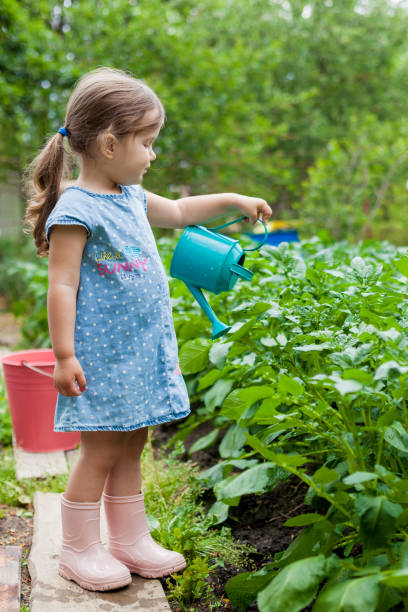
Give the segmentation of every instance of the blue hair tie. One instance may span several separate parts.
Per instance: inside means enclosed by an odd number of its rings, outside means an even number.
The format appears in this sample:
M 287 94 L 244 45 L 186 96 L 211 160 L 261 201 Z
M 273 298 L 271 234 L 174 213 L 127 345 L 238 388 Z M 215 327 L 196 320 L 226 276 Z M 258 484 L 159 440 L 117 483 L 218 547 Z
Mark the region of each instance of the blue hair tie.
M 61 127 L 60 129 L 59 127 L 58 133 L 62 134 L 63 136 L 67 136 L 69 135 L 68 131 L 65 127 Z

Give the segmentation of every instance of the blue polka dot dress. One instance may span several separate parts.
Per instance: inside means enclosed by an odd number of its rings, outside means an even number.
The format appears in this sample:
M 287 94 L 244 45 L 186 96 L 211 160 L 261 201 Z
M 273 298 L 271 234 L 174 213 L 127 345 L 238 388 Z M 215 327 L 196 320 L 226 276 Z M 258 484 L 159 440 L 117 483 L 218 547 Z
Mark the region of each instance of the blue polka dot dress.
M 45 231 L 48 242 L 51 227 L 56 224 L 64 225 L 73 224 L 85 226 L 88 236 L 82 257 L 77 302 L 74 338 L 76 355 L 86 376 L 87 388 L 80 396 L 69 397 L 58 393 L 55 415 L 54 431 L 130 430 L 186 417 L 190 412 L 188 393 L 178 362 L 178 348 L 174 329 L 167 276 L 159 255 L 152 230 L 147 218 L 145 193 L 141 185 L 121 186 L 122 194 L 96 194 L 75 186 L 68 187 L 61 196 L 46 221 Z

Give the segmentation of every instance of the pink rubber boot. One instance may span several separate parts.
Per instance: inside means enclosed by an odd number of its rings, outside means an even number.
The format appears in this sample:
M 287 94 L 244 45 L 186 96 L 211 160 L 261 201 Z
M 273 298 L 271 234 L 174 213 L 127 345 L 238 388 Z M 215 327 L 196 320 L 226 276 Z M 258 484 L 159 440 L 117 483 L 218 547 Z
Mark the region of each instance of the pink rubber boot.
M 74 581 L 85 589 L 94 591 L 99 590 L 103 591 L 118 588 L 129 584 L 132 580 L 131 575 L 127 567 L 114 558 L 103 546 L 100 537 L 100 511 L 101 501 L 85 503 L 69 501 L 61 494 L 61 511 L 63 538 L 62 548 L 60 553 L 58 573 L 65 579 Z
M 153 578 L 165 576 L 185 568 L 186 562 L 183 556 L 178 552 L 167 550 L 154 541 L 150 534 L 145 512 L 143 491 L 140 495 L 115 497 L 103 494 L 106 515 L 109 531 L 109 552 L 128 567 L 130 571 L 144 577 Z

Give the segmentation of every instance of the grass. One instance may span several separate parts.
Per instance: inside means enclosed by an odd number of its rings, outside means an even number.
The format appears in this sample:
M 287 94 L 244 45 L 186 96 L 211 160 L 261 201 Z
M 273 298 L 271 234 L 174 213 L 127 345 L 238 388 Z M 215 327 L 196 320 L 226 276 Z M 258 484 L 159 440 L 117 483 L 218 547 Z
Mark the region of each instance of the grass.
M 151 431 L 149 431 L 149 440 L 142 456 L 143 490 L 145 495 L 147 514 L 152 535 L 165 547 L 183 553 L 187 562 L 187 567 L 182 573 L 176 574 L 166 579 L 167 598 L 177 603 L 182 611 L 191 611 L 190 604 L 197 600 L 205 601 L 209 611 L 220 606 L 218 598 L 214 596 L 208 582 L 208 575 L 219 566 L 224 567 L 226 557 L 229 564 L 239 568 L 250 564 L 248 555 L 256 549 L 235 541 L 229 528 L 214 526 L 205 509 L 204 503 L 200 499 L 203 490 L 199 480 L 199 468 L 192 461 L 180 460 L 185 448 L 181 441 L 177 442 L 174 449 L 165 456 L 161 454 L 158 460 L 154 458 L 151 440 Z

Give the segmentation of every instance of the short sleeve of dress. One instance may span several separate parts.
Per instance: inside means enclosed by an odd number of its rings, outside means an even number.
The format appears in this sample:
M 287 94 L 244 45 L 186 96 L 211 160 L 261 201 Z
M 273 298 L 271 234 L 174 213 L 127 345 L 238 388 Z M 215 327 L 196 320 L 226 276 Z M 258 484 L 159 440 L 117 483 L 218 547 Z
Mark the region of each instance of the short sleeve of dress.
M 92 209 L 92 204 L 89 198 L 82 194 L 78 194 L 77 190 L 74 191 L 66 191 L 57 202 L 47 219 L 45 226 L 45 233 L 47 242 L 49 242 L 51 228 L 55 225 L 81 225 L 86 229 L 88 238 L 92 235 L 94 224 Z
M 129 186 L 129 188 L 138 199 L 142 202 L 145 214 L 147 214 L 147 202 L 146 193 L 145 191 L 140 184 L 137 184 Z

